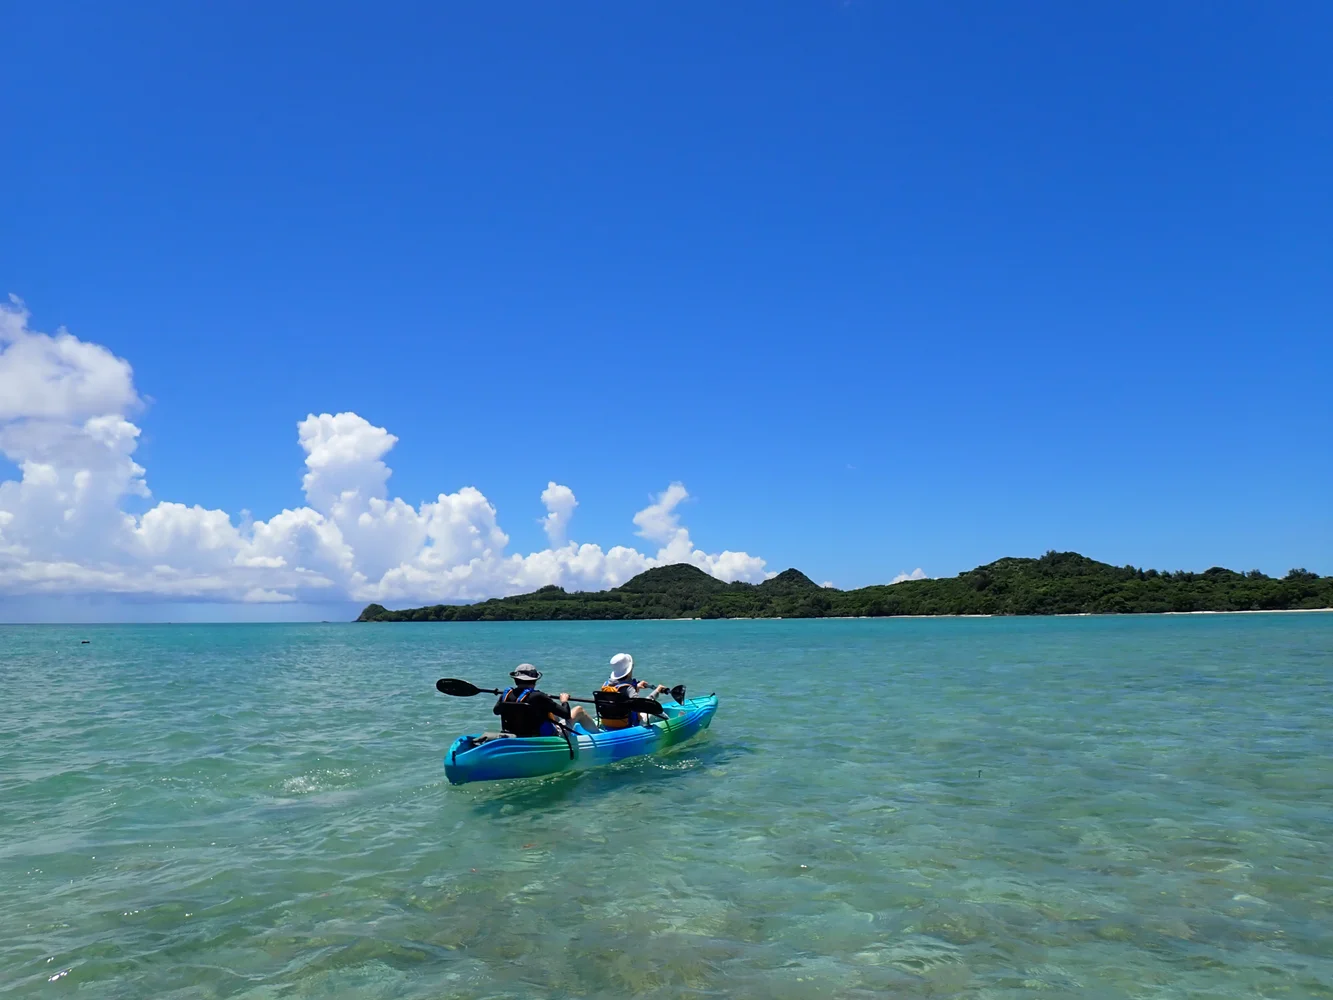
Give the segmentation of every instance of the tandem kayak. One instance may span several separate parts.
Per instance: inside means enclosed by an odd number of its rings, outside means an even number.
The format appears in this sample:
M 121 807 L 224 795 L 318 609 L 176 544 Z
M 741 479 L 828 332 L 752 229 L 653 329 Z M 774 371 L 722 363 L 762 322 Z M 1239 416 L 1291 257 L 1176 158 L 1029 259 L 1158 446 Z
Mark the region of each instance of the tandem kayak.
M 520 738 L 515 737 L 487 738 L 480 734 L 459 737 L 451 746 L 444 760 L 445 775 L 452 784 L 539 776 L 591 768 L 626 758 L 656 753 L 688 740 L 709 726 L 718 704 L 716 694 L 703 698 L 688 699 L 683 705 L 664 704 L 667 715 L 650 725 L 590 734 L 580 726 L 575 727 L 576 734 L 567 739 L 563 736 Z

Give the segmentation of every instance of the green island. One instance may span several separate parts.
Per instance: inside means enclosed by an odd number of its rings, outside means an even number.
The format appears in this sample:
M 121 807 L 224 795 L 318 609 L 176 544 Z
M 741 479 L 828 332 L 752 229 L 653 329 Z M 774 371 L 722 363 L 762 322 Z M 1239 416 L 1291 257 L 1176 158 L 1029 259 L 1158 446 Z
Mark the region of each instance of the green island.
M 439 605 L 394 611 L 372 603 L 359 615 L 358 622 L 516 621 L 665 619 L 876 617 L 908 615 L 1036 615 L 1333 609 L 1333 579 L 1295 568 L 1279 580 L 1256 571 L 1241 573 L 1218 567 L 1201 572 L 1163 572 L 1110 565 L 1076 554 L 1049 552 L 1039 558 L 1004 558 L 953 577 L 916 580 L 844 591 L 820 586 L 796 569 L 789 569 L 760 584 L 725 583 L 692 566 L 681 564 L 650 569 L 619 587 L 599 592 L 569 592 L 551 585 L 528 594 L 459 605 Z

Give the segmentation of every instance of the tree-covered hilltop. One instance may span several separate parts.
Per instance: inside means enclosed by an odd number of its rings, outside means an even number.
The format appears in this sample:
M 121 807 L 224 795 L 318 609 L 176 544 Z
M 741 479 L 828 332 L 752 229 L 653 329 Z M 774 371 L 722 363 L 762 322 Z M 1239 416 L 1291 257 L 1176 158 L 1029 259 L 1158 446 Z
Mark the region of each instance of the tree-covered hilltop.
M 464 605 L 440 605 L 395 611 L 371 603 L 357 621 L 414 621 L 614 620 L 666 618 L 788 618 L 971 614 L 1024 615 L 1311 609 L 1333 608 L 1333 579 L 1298 569 L 1277 580 L 1256 571 L 1242 574 L 1218 567 L 1200 573 L 1159 571 L 1107 565 L 1074 553 L 1049 552 L 1040 558 L 1005 558 L 950 578 L 918 580 L 846 591 L 822 587 L 792 568 L 760 584 L 724 583 L 694 567 L 681 564 L 652 569 L 609 591 L 571 593 L 552 585 L 529 594 Z

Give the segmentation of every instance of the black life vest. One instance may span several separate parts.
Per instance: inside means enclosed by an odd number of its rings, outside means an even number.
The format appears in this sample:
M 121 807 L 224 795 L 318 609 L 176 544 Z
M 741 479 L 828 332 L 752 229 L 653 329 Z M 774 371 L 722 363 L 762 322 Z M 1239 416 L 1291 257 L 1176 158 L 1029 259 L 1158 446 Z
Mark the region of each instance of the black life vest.
M 556 735 L 558 731 L 555 726 L 559 716 L 548 710 L 543 714 L 539 703 L 543 701 L 552 705 L 552 698 L 533 688 L 509 687 L 503 692 L 495 705 L 494 712 L 501 717 L 501 730 L 520 737 L 534 737 L 544 735 Z M 550 723 L 550 731 L 543 732 Z

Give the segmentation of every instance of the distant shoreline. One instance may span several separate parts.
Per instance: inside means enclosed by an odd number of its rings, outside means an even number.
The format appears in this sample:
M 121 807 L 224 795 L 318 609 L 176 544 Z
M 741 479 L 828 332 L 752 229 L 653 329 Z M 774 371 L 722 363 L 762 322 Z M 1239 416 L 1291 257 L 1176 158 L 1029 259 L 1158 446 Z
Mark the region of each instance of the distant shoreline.
M 546 619 L 481 619 L 444 622 L 436 621 L 405 622 L 409 624 L 491 625 L 496 624 L 622 624 L 638 622 L 741 622 L 814 621 L 867 621 L 965 619 L 1039 619 L 1095 617 L 1104 618 L 1240 615 L 1333 614 L 1333 607 L 1286 609 L 1250 609 L 1221 611 L 1111 612 L 1085 612 L 1042 614 L 918 614 L 849 616 L 827 615 L 814 617 L 776 616 L 695 617 Z M 294 624 L 314 624 L 319 622 L 291 623 Z
M 1039 558 L 1004 558 L 952 577 L 930 578 L 844 590 L 821 586 L 793 567 L 757 583 L 722 581 L 689 564 L 675 564 L 649 569 L 618 587 L 602 591 L 569 591 L 551 584 L 529 593 L 465 604 L 441 604 L 393 611 L 377 603 L 366 606 L 356 621 L 370 623 L 407 622 L 780 619 L 1071 616 L 1117 614 L 1261 613 L 1300 610 L 1333 610 L 1333 578 L 1295 568 L 1279 579 L 1256 571 L 1239 573 L 1217 566 L 1202 572 L 1166 572 L 1106 564 L 1072 552 L 1049 552 Z
M 1207 615 L 1333 613 L 1333 607 L 1319 608 L 1271 609 L 1251 609 L 1222 611 L 1112 612 L 1084 612 L 1045 614 L 912 614 L 881 616 L 825 616 L 814 618 L 755 617 L 705 618 L 591 619 L 574 620 L 581 624 L 595 621 L 644 621 L 667 622 L 718 621 L 779 621 L 788 620 L 811 621 L 842 621 L 904 619 L 923 620 L 947 618 L 954 619 L 1023 618 L 1103 617 L 1112 618 Z M 556 620 L 549 619 L 542 622 L 549 623 Z
M 600 623 L 621 625 L 634 622 L 767 621 L 843 621 L 961 619 L 1036 619 L 1093 617 L 1110 618 L 1221 615 L 1333 614 L 1333 607 L 1319 608 L 1273 609 L 1249 609 L 1225 611 L 1153 612 L 1088 612 L 1020 615 L 1012 614 L 956 614 L 869 616 L 829 616 L 802 618 L 762 617 L 703 618 L 699 617 L 612 619 L 485 620 L 454 622 L 449 624 L 549 624 L 556 623 L 589 624 Z M 144 621 L 58 622 L 0 621 L 0 628 L 25 627 L 98 628 L 110 626 L 169 626 L 194 627 L 218 625 L 260 625 L 267 626 L 328 624 L 335 625 L 356 624 L 356 622 L 331 622 L 327 620 L 303 620 L 259 622 L 221 620 L 188 622 Z M 437 622 L 420 622 L 416 624 L 441 624 Z

